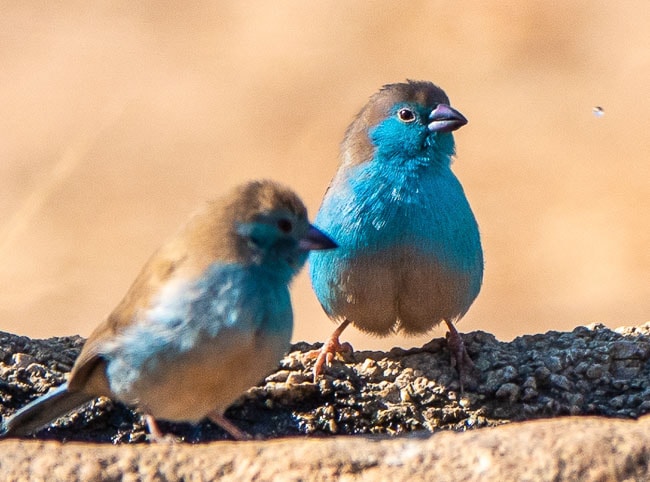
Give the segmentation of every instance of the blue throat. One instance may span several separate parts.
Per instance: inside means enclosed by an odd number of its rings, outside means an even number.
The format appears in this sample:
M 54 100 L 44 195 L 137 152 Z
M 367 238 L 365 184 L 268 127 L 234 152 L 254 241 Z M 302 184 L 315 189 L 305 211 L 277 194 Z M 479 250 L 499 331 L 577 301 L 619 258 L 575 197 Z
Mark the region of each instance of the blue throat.
M 334 192 L 328 193 L 316 218 L 316 224 L 323 227 L 339 244 L 340 248 L 330 253 L 313 253 L 312 259 L 324 256 L 340 256 L 353 255 L 357 250 L 376 251 L 405 242 L 411 243 L 430 232 L 431 226 L 425 225 L 443 216 L 447 205 L 456 202 L 466 203 L 461 186 L 449 168 L 454 150 L 454 142 L 451 134 L 428 136 L 416 143 L 420 148 L 409 153 L 403 146 L 383 142 L 370 161 L 344 168 L 336 175 L 340 178 L 332 183 Z M 376 136 L 383 123 L 371 133 Z

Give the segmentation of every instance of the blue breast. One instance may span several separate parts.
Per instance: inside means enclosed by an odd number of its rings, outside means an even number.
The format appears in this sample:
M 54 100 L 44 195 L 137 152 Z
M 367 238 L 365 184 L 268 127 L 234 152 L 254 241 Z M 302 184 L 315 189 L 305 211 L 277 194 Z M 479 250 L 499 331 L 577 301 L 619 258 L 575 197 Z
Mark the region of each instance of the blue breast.
M 357 259 L 363 256 L 366 272 L 373 256 L 385 258 L 404 248 L 420 253 L 423 259 L 428 259 L 449 269 L 461 271 L 474 270 L 473 277 L 477 280 L 473 289 L 477 294 L 482 277 L 482 255 L 477 224 L 460 184 L 446 163 L 432 163 L 427 160 L 410 159 L 409 163 L 381 162 L 375 160 L 339 171 L 323 201 L 315 222 L 338 241 L 339 248 L 330 252 L 311 253 L 310 258 L 310 272 L 314 290 L 325 310 L 333 317 L 334 298 L 346 295 L 340 292 L 340 277 L 353 267 Z

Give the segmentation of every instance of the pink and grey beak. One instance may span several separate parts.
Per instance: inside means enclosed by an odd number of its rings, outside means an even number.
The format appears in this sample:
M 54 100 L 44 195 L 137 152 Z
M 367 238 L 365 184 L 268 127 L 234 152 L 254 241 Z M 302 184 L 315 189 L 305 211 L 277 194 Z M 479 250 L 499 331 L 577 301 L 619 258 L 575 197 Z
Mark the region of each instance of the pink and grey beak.
M 430 122 L 428 126 L 429 131 L 434 132 L 450 132 L 456 130 L 465 125 L 468 121 L 460 112 L 449 106 L 441 103 L 436 106 L 431 113 L 429 117 Z
M 312 225 L 310 227 L 306 234 L 299 239 L 299 248 L 305 251 L 316 250 L 326 250 L 335 248 L 339 246 L 330 238 L 321 231 Z

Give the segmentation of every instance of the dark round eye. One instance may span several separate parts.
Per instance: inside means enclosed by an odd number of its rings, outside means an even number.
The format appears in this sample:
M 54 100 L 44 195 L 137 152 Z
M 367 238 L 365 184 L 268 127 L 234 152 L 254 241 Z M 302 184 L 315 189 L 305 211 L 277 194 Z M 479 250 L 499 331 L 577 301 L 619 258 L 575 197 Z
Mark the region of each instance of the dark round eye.
M 407 108 L 403 108 L 398 111 L 397 115 L 398 117 L 402 122 L 409 123 L 414 121 L 416 117 L 414 113 L 411 109 Z
M 284 218 L 277 220 L 277 225 L 280 230 L 284 233 L 289 233 L 292 231 L 293 227 L 292 223 L 288 219 Z

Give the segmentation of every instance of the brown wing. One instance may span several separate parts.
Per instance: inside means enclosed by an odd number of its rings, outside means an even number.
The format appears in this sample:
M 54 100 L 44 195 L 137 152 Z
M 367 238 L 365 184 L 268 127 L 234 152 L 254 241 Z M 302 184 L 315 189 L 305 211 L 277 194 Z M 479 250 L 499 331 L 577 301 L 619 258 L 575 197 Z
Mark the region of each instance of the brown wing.
M 158 250 L 147 262 L 122 301 L 105 321 L 95 329 L 86 342 L 72 370 L 68 383 L 69 390 L 82 391 L 95 395 L 110 395 L 109 385 L 105 374 L 105 363 L 102 359 L 101 355 L 104 344 L 131 324 L 139 311 L 146 309 L 162 285 L 173 276 L 181 276 L 189 279 L 197 277 L 211 264 L 217 260 L 231 262 L 241 260 L 243 253 L 237 237 L 234 233 L 235 219 L 248 219 L 252 216 L 240 210 L 254 212 L 259 211 L 257 196 L 247 196 L 243 204 L 240 194 L 231 202 L 220 201 L 209 203 L 189 220 L 187 224 L 169 241 Z
M 138 276 L 123 299 L 106 320 L 93 331 L 87 340 L 71 372 L 68 384 L 70 390 L 76 390 L 97 395 L 110 396 L 110 390 L 105 374 L 105 364 L 101 357 L 101 350 L 104 343 L 130 325 L 138 311 L 147 307 L 152 297 L 165 282 L 184 265 L 187 258 L 187 250 L 182 248 L 177 240 L 164 246 L 151 257 Z

